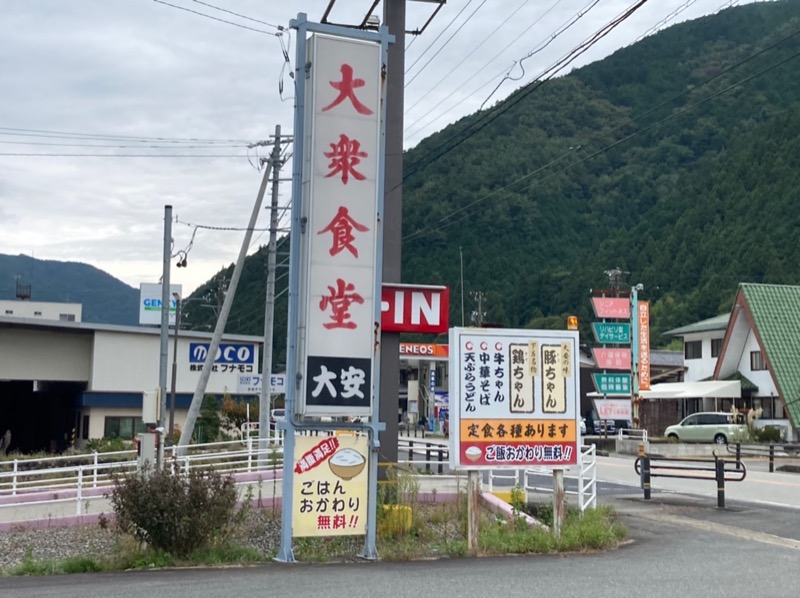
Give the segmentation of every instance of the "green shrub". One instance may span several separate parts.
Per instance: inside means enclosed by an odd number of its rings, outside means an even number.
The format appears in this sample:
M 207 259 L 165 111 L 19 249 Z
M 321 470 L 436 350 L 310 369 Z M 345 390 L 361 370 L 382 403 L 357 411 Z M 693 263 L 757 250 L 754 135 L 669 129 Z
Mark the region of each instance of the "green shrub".
M 771 442 L 778 443 L 782 441 L 782 436 L 780 428 L 774 427 L 769 427 L 757 428 L 753 427 L 750 431 L 754 441 L 758 442 L 769 443 Z
M 207 547 L 234 532 L 246 516 L 248 506 L 236 510 L 238 495 L 233 479 L 210 470 L 193 470 L 187 475 L 181 473 L 177 467 L 167 467 L 161 470 L 146 469 L 137 473 L 119 475 L 114 482 L 114 488 L 110 497 L 116 516 L 117 525 L 121 530 L 134 536 L 139 542 L 157 550 L 165 551 L 177 557 L 186 557 L 195 550 Z

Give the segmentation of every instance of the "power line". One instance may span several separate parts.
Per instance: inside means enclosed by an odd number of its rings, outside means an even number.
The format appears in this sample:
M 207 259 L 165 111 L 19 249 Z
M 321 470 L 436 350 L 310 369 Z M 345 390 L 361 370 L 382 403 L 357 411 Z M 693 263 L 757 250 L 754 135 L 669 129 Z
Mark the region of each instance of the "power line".
M 184 7 L 179 6 L 162 0 L 153 0 L 154 2 L 187 12 L 213 20 L 251 31 L 273 36 L 279 34 L 254 28 L 216 17 Z
M 222 143 L 248 143 L 248 140 L 238 139 L 229 139 L 183 138 L 159 137 L 134 136 L 87 133 L 8 127 L 4 127 L 0 126 L 0 135 L 12 135 L 38 137 L 67 138 L 84 139 L 115 140 L 152 142 L 175 143 L 207 143 L 211 144 Z
M 222 8 L 200 0 L 192 0 L 195 2 L 213 9 L 233 15 L 243 19 L 262 24 L 267 26 L 272 27 L 280 31 L 284 31 L 284 27 L 277 25 L 261 20 L 250 17 L 227 9 Z
M 50 153 L 28 153 L 6 152 L 0 152 L 0 156 L 29 157 L 75 157 L 98 158 L 236 158 L 247 159 L 247 154 L 116 154 Z
M 457 88 L 449 93 L 449 97 L 461 90 L 465 85 L 475 78 L 477 74 L 483 71 L 531 29 L 560 4 L 562 0 L 556 0 L 549 8 L 538 17 L 524 30 L 521 33 L 481 67 L 475 70 L 473 74 Z M 407 138 L 415 136 L 420 133 L 431 124 L 449 112 L 455 107 L 458 106 L 503 74 L 504 73 L 500 73 L 494 76 L 465 96 L 453 106 L 448 107 L 433 119 L 427 122 L 414 132 L 407 135 Z M 432 112 L 433 108 L 413 123 L 407 129 L 413 128 L 418 123 Z M 409 111 L 413 109 L 424 97 L 424 96 L 408 109 Z M 590 4 L 595 3 L 599 0 L 590 0 Z
M 0 139 L 0 144 L 13 145 L 26 145 L 41 146 L 64 147 L 101 148 L 128 149 L 132 148 L 143 149 L 176 149 L 176 146 L 152 145 L 120 145 L 98 144 L 62 143 L 47 142 L 27 141 L 13 141 Z M 209 149 L 209 145 L 182 145 L 180 149 Z M 242 144 L 231 144 L 227 145 L 215 145 L 214 148 L 231 147 L 242 147 Z
M 403 181 L 416 174 L 421 164 L 428 164 L 439 159 L 484 128 L 513 107 L 570 64 L 613 30 L 643 6 L 649 0 L 637 0 L 633 5 L 599 30 L 592 36 L 567 54 L 541 74 L 539 78 L 502 104 L 488 110 L 465 128 L 465 133 L 459 132 L 441 143 L 410 165 L 410 172 L 403 176 Z
M 522 4 L 509 14 L 507 18 L 490 33 L 463 58 L 456 66 L 448 70 L 444 77 L 443 77 L 424 94 L 421 97 L 418 101 L 406 110 L 406 113 L 410 112 L 424 98 L 440 85 L 468 59 L 476 52 L 495 34 L 525 6 L 531 1 L 529 0 L 523 0 Z

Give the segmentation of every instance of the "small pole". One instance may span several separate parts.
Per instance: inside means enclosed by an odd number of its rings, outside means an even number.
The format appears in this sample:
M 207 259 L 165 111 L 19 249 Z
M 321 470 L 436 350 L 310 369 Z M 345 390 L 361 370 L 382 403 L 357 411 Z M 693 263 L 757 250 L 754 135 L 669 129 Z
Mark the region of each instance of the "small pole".
M 770 442 L 769 451 L 769 472 L 772 473 L 774 472 L 774 444 Z
M 470 556 L 477 556 L 479 551 L 479 507 L 480 479 L 478 470 L 468 470 L 468 492 L 468 549 Z
M 736 468 L 739 469 L 740 468 L 741 458 L 741 442 L 737 442 L 736 445 L 736 452 L 735 452 L 737 464 L 736 463 Z
M 725 508 L 725 484 L 724 475 L 725 461 L 715 457 L 715 470 L 717 485 L 718 508 Z
M 644 444 L 640 443 L 639 447 L 640 465 L 640 478 L 645 500 L 649 500 L 651 497 L 650 470 L 650 459 L 644 450 Z
M 553 532 L 556 538 L 560 538 L 565 515 L 565 502 L 564 479 L 564 473 L 563 469 L 553 469 Z

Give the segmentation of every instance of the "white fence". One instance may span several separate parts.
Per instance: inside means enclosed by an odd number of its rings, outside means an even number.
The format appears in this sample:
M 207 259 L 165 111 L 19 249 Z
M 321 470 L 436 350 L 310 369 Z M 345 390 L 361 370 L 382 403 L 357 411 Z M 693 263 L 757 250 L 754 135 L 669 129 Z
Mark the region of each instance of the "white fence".
M 587 508 L 595 508 L 597 503 L 597 492 L 596 485 L 597 473 L 595 444 L 587 446 L 582 446 L 580 451 L 578 464 L 564 469 L 565 489 L 565 495 L 576 495 L 579 508 L 582 514 Z M 510 481 L 512 486 L 518 486 L 526 492 L 535 492 L 552 493 L 554 487 L 541 484 L 541 478 L 551 474 L 552 468 L 536 467 L 535 468 L 510 470 L 493 470 L 489 472 L 488 480 L 489 492 L 493 491 L 495 481 L 502 481 L 506 487 Z M 568 480 L 575 480 L 569 484 Z

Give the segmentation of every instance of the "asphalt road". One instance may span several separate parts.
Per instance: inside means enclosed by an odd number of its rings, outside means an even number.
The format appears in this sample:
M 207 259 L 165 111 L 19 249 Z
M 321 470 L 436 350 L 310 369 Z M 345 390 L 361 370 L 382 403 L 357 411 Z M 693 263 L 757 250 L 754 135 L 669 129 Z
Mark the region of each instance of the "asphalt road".
M 141 571 L 120 573 L 0 579 L 0 597 L 140 597 L 147 594 L 168 597 L 262 596 L 380 598 L 432 596 L 436 598 L 497 597 L 542 595 L 608 597 L 632 596 L 663 597 L 771 597 L 794 596 L 800 584 L 800 475 L 766 473 L 753 466 L 745 483 L 729 484 L 731 496 L 725 509 L 716 509 L 715 483 L 705 480 L 655 480 L 652 499 L 646 502 L 637 486 L 631 459 L 600 458 L 598 464 L 600 502 L 613 505 L 629 531 L 629 541 L 617 550 L 594 554 L 410 561 L 401 563 L 363 562 L 317 565 L 276 563 L 244 568 Z
M 800 551 L 800 542 L 794 545 L 725 528 L 715 529 L 687 524 L 683 517 L 648 505 L 648 512 L 626 514 L 623 518 L 630 531 L 631 541 L 617 550 L 591 555 L 541 556 L 442 560 L 398 563 L 359 563 L 322 565 L 276 564 L 245 568 L 181 570 L 0 579 L 0 594 L 4 597 L 80 597 L 89 598 L 159 596 L 181 598 L 236 596 L 262 596 L 382 598 L 433 596 L 440 598 L 535 596 L 541 595 L 613 597 L 638 595 L 653 598 L 681 596 L 723 597 L 750 596 L 768 597 L 791 596 L 800 583 L 800 569 L 796 566 Z

